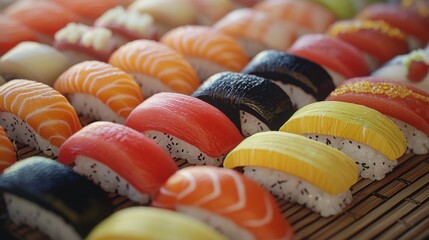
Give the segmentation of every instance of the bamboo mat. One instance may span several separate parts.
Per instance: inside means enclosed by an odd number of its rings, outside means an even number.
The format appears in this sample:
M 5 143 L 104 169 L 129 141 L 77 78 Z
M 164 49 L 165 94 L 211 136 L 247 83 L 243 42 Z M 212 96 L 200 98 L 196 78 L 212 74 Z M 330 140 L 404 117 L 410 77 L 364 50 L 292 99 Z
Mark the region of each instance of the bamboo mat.
M 284 215 L 292 225 L 296 233 L 296 239 L 414 239 L 429 239 L 429 154 L 425 155 L 406 155 L 401 158 L 397 167 L 381 181 L 373 181 L 362 179 L 352 187 L 353 201 L 342 214 L 328 218 L 324 218 L 299 205 L 278 200 L 279 205 Z M 39 232 L 28 228 L 14 225 L 7 217 L 4 205 L 1 205 L 0 224 L 2 228 L 0 232 L 0 239 L 19 239 L 38 240 L 47 239 Z M 123 197 L 111 194 L 111 199 L 117 210 L 137 205 Z M 33 149 L 27 147 L 19 150 L 20 157 L 24 158 L 37 155 L 43 156 L 43 154 Z M 179 167 L 184 167 L 188 164 L 179 162 Z

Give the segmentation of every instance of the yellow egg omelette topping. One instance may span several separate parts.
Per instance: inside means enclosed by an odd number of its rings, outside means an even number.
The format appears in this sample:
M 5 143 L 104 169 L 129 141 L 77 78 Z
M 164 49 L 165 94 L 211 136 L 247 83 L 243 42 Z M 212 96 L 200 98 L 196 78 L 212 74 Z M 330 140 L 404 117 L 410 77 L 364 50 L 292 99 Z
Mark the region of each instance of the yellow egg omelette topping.
M 337 194 L 347 190 L 358 180 L 358 170 L 353 160 L 343 153 L 338 150 L 316 141 L 311 140 L 303 136 L 284 132 L 269 131 L 255 134 L 245 139 L 234 149 L 228 154 L 224 162 L 224 167 L 228 168 L 232 168 L 244 166 L 255 166 L 264 167 L 284 172 L 302 179 L 316 186 L 330 194 Z
M 425 96 L 421 94 L 417 93 L 403 85 L 393 83 L 383 82 L 360 81 L 356 82 L 347 82 L 337 87 L 330 95 L 336 96 L 351 92 L 354 93 L 363 93 L 377 95 L 384 95 L 388 96 L 393 99 L 398 98 L 402 98 L 411 97 L 427 103 L 429 103 L 429 97 Z
M 382 114 L 375 110 L 361 105 L 346 102 L 328 101 L 322 101 L 307 105 L 300 109 L 281 127 L 279 131 L 301 134 L 310 133 L 315 133 L 329 135 L 354 140 L 365 144 L 385 155 L 389 160 L 395 160 L 404 154 L 406 147 L 406 139 L 401 131 L 392 121 Z
M 339 34 L 346 33 L 352 33 L 357 32 L 363 30 L 370 30 L 379 31 L 393 38 L 401 39 L 405 39 L 405 34 L 399 29 L 391 26 L 385 22 L 380 20 L 375 21 L 373 20 L 355 20 L 351 21 L 346 21 L 338 22 L 331 27 L 328 31 L 328 34 L 336 38 Z

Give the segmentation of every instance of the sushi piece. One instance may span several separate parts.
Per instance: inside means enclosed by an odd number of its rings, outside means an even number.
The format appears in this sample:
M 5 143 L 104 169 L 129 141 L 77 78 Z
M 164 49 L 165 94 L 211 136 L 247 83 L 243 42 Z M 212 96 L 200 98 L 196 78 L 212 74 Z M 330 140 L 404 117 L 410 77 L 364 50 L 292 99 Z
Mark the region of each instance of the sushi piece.
M 296 56 L 307 59 L 324 67 L 324 68 L 331 76 L 334 80 L 334 84 L 338 85 L 341 80 L 360 76 L 366 76 L 370 74 L 370 69 L 366 62 L 364 55 L 358 49 L 346 42 L 323 34 L 310 34 L 299 37 L 288 50 L 287 52 Z
M 154 24 L 154 20 L 152 16 L 148 14 L 141 14 L 137 12 L 128 10 L 121 6 L 116 7 L 108 10 L 101 16 L 94 21 L 94 26 L 107 28 L 112 31 L 113 37 L 118 48 L 128 42 L 139 39 L 147 39 L 156 40 L 158 39 L 156 26 L 155 28 Z
M 48 85 L 52 86 L 54 82 L 60 74 L 67 70 L 70 66 L 68 59 L 61 52 L 50 46 L 45 44 L 34 42 L 26 42 L 28 41 L 20 43 L 1 57 L 0 60 L 0 74 L 5 82 L 14 79 L 29 79 L 47 84 Z
M 245 139 L 227 155 L 223 167 L 241 169 L 244 175 L 256 181 L 278 198 L 304 205 L 324 217 L 340 214 L 348 204 L 352 202 L 351 186 L 358 181 L 358 171 L 353 159 L 341 152 L 324 144 L 296 134 L 271 131 L 257 134 Z
M 133 0 L 101 0 L 103 1 L 95 0 L 49 0 L 56 3 L 72 11 L 81 17 L 82 21 L 81 22 L 87 24 L 91 24 L 99 17 L 108 10 L 119 5 L 125 7 L 129 5 Z
M 384 178 L 385 174 L 393 170 L 397 163 L 397 159 L 405 153 L 406 149 L 406 140 L 404 135 L 398 127 L 389 119 L 378 111 L 361 105 L 350 103 L 334 101 L 322 101 L 307 105 L 296 112 L 280 129 L 280 131 L 294 133 L 303 135 L 309 138 L 326 144 L 343 152 L 352 158 L 358 166 L 360 174 L 363 178 L 368 178 L 372 180 L 380 180 Z
M 343 0 L 339 1 L 335 0 L 311 0 L 320 4 L 328 9 L 333 13 L 334 13 L 337 18 L 342 19 L 346 19 L 354 17 L 356 13 L 360 12 L 364 7 L 370 4 L 382 0 L 358 0 L 360 1 L 352 0 Z
M 300 108 L 310 103 L 324 100 L 335 88 L 335 84 L 343 80 L 342 78 L 338 79 L 333 79 L 325 69 L 317 64 L 308 60 L 284 52 L 271 50 L 267 50 L 257 55 L 246 67 L 242 72 L 248 74 L 254 75 L 268 79 L 279 86 L 290 98 L 295 108 Z
M 372 73 L 371 76 L 378 77 L 390 80 L 407 83 L 422 89 L 427 92 L 429 92 L 429 46 L 425 49 L 415 50 L 407 54 L 398 56 L 393 59 Z
M 380 112 L 389 117 L 401 130 L 405 134 L 408 150 L 416 154 L 427 154 L 429 151 L 429 94 L 425 92 L 406 84 L 398 82 L 389 82 L 382 79 L 370 77 L 363 77 L 348 80 L 335 89 L 326 100 L 335 101 L 341 101 L 364 105 Z
M 196 10 L 190 0 L 183 0 L 179 1 L 175 0 L 135 0 L 128 8 L 129 10 L 147 14 L 151 15 L 154 19 L 156 28 L 158 29 L 159 36 L 163 36 L 167 32 L 174 28 L 186 25 L 195 24 L 197 20 L 197 14 Z
M 246 8 L 244 9 L 238 9 L 231 12 L 213 25 L 213 28 L 232 36 L 241 46 L 249 57 L 253 57 L 263 50 L 274 49 L 286 51 L 298 36 L 299 29 L 295 23 L 288 21 L 280 20 L 262 12 Z
M 283 217 L 280 210 L 272 196 L 254 181 L 237 172 L 230 169 L 212 167 L 210 166 L 195 166 L 182 169 L 177 172 L 166 182 L 154 200 L 153 206 L 175 210 L 203 221 L 217 229 L 229 239 L 236 240 L 261 239 L 267 240 L 272 239 L 292 239 L 294 235 L 293 231 L 286 219 Z
M 0 177 L 0 190 L 5 203 L 9 218 L 17 225 L 26 225 L 34 229 L 38 229 L 45 234 L 51 239 L 66 239 L 75 240 L 84 239 L 92 229 L 99 223 L 113 213 L 113 207 L 107 195 L 85 178 L 74 172 L 70 168 L 50 159 L 42 157 L 32 157 L 20 161 L 8 168 Z
M 26 41 L 39 41 L 36 35 L 36 33 L 24 25 L 20 23 L 15 20 L 2 15 L 0 15 L 0 56 L 7 52 L 21 42 Z
M 61 146 L 58 157 L 58 161 L 68 166 L 73 164 L 73 170 L 89 179 L 99 186 L 105 191 L 110 192 L 115 192 L 139 203 L 149 203 L 151 197 L 162 185 L 167 179 L 177 171 L 177 167 L 175 163 L 165 151 L 150 139 L 138 132 L 128 127 L 119 124 L 108 122 L 95 122 L 85 127 L 72 136 Z
M 114 213 L 94 228 L 86 239 L 91 240 L 118 239 L 135 239 L 156 240 L 165 239 L 212 240 L 226 240 L 226 238 L 212 228 L 202 222 L 190 217 L 186 215 L 167 210 L 157 208 L 141 207 L 130 207 Z
M 234 6 L 231 0 L 187 0 L 191 2 L 196 10 L 197 18 L 197 25 L 205 25 L 210 26 L 212 25 L 226 15 L 226 14 L 234 9 Z
M 355 19 L 351 20 L 345 20 L 339 21 L 332 25 L 327 32 L 328 35 L 342 40 L 354 46 L 358 49 L 363 52 L 367 63 L 372 71 L 382 65 L 394 57 L 408 52 L 408 44 L 406 40 L 406 36 L 400 29 L 393 27 L 382 21 L 376 21 L 360 19 Z
M 419 16 L 416 11 L 409 9 L 405 9 L 398 5 L 385 3 L 379 3 L 370 5 L 364 9 L 359 13 L 357 17 L 362 19 L 375 20 L 381 20 L 392 26 L 397 28 L 407 35 L 406 37 L 410 50 L 421 48 L 426 46 L 429 42 L 429 37 L 428 24 L 423 17 Z
M 241 132 L 245 138 L 255 133 L 263 131 L 278 130 L 283 124 L 296 110 L 292 105 L 292 103 L 288 95 L 284 93 L 281 89 L 270 81 L 260 77 L 239 73 L 224 72 L 213 75 L 194 92 L 192 96 L 200 99 L 214 106 L 224 113 L 235 125 Z
M 163 92 L 176 92 L 189 95 L 198 88 L 200 82 L 195 71 L 182 55 L 165 45 L 154 41 L 146 40 L 135 40 L 121 47 L 110 56 L 109 63 L 119 68 L 133 76 L 136 81 L 139 85 L 144 96 L 147 98 L 156 93 Z
M 84 61 L 95 60 L 107 62 L 109 57 L 117 47 L 118 45 L 113 37 L 112 33 L 109 29 L 101 27 L 94 27 L 78 23 L 69 23 L 67 26 L 59 30 L 55 35 L 55 41 L 53 46 L 65 55 L 71 64 L 76 64 Z
M 134 129 L 146 135 L 158 144 L 176 160 L 182 159 L 191 164 L 198 165 L 208 165 L 221 166 L 226 154 L 238 144 L 243 138 L 238 130 L 235 126 L 221 111 L 209 104 L 203 101 L 193 97 L 176 93 L 159 93 L 154 95 L 146 100 L 133 110 L 127 119 L 125 125 Z
M 54 2 L 50 1 L 27 0 L 25 1 L 19 1 L 6 9 L 3 13 L 6 16 L 16 20 L 36 32 L 39 40 L 46 44 L 52 44 L 54 40 L 54 36 L 57 31 L 64 27 L 69 23 L 74 22 L 78 22 L 82 19 L 71 11 Z
M 298 25 L 301 32 L 301 34 L 312 33 L 322 33 L 326 31 L 330 25 L 334 23 L 336 19 L 335 15 L 325 8 L 319 4 L 309 1 L 281 0 L 267 0 L 259 3 L 254 6 L 253 9 L 266 13 L 266 14 L 279 19 L 292 22 Z
M 16 162 L 16 154 L 15 149 L 13 144 L 9 139 L 7 134 L 4 129 L 0 125 L 0 174 L 8 167 L 14 163 Z
M 185 56 L 185 57 L 195 69 L 199 78 L 202 82 L 214 74 L 225 71 L 239 72 L 245 67 L 249 60 L 246 54 L 237 41 L 224 33 L 205 26 L 184 26 L 172 30 L 167 33 L 161 38 L 161 42 L 169 46 Z
M 10 139 L 22 143 L 40 150 L 45 154 L 49 156 L 57 156 L 58 150 L 64 141 L 76 132 L 81 129 L 81 125 L 74 109 L 64 96 L 57 91 L 47 85 L 38 82 L 21 79 L 10 81 L 0 86 L 0 124 L 6 131 Z
M 65 72 L 55 81 L 54 88 L 62 94 L 67 96 L 70 102 L 79 114 L 89 117 L 94 120 L 102 120 L 120 123 L 124 123 L 131 111 L 143 101 L 139 86 L 130 75 L 117 68 L 106 63 L 95 61 L 87 61 L 74 65 Z

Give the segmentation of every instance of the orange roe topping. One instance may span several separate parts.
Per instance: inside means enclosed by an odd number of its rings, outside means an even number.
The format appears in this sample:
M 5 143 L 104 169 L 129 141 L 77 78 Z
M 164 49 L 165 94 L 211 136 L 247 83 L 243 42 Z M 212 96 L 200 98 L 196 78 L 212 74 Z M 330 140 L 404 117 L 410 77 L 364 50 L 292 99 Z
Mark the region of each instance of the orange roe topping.
M 342 33 L 350 33 L 357 32 L 361 30 L 372 30 L 379 31 L 391 37 L 399 39 L 405 39 L 405 35 L 400 29 L 393 27 L 385 22 L 380 20 L 375 21 L 373 20 L 356 20 L 352 21 L 348 21 L 338 22 L 329 30 L 328 34 L 335 37 Z
M 346 83 L 337 87 L 330 95 L 336 96 L 351 92 L 356 93 L 364 93 L 376 95 L 386 95 L 392 98 L 397 98 L 397 97 L 401 98 L 412 97 L 427 103 L 429 103 L 429 97 L 420 94 L 415 92 L 403 85 L 396 84 L 390 83 L 377 82 L 363 81 L 356 82 Z

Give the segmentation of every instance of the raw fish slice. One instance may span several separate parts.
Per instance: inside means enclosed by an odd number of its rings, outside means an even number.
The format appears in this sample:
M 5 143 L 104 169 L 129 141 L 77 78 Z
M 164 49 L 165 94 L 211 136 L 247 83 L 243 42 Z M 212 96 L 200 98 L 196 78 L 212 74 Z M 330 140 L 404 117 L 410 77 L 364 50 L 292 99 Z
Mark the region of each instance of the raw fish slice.
M 75 108 L 78 113 L 89 116 L 93 119 L 124 123 L 131 111 L 143 101 L 139 87 L 132 77 L 123 71 L 106 63 L 94 61 L 87 61 L 75 65 L 62 74 L 56 81 L 54 85 L 55 89 L 69 98 L 71 103 Z
M 406 136 L 408 149 L 412 151 L 416 154 L 425 154 L 429 152 L 429 94 L 411 86 L 397 82 L 389 82 L 383 79 L 367 77 L 349 79 L 335 89 L 326 100 L 335 101 L 341 101 L 364 105 L 380 112 L 394 119 L 393 120 Z
M 320 34 L 309 34 L 298 38 L 288 50 L 288 53 L 310 60 L 324 67 L 327 72 L 329 72 L 333 79 L 344 79 L 361 76 L 367 76 L 370 72 L 369 66 L 366 62 L 363 54 L 356 48 L 352 45 L 339 39 Z M 336 80 L 335 85 L 340 84 Z
M 68 239 L 73 240 L 84 239 L 93 227 L 113 213 L 114 208 L 108 196 L 89 181 L 73 171 L 68 167 L 50 159 L 42 157 L 32 157 L 20 161 L 8 168 L 0 177 L 0 189 L 4 198 L 9 217 L 15 224 L 22 225 L 26 225 L 34 229 L 38 229 L 45 234 L 51 239 Z
M 0 56 L 7 52 L 18 44 L 23 41 L 40 41 L 37 37 L 35 32 L 34 32 L 24 25 L 14 20 L 4 16 L 0 15 Z
M 84 61 L 95 60 L 107 62 L 109 57 L 117 47 L 118 44 L 116 43 L 112 33 L 109 29 L 101 27 L 95 27 L 89 26 L 79 23 L 69 23 L 67 26 L 59 30 L 55 35 L 55 41 L 53 45 L 56 48 L 64 54 L 65 54 L 71 64 L 76 64 Z
M 261 239 L 267 240 L 272 239 L 292 239 L 294 234 L 292 229 L 289 224 L 282 215 L 273 197 L 254 181 L 235 171 L 228 169 L 205 166 L 198 166 L 181 169 L 166 182 L 153 202 L 153 206 L 176 210 L 206 222 L 217 229 L 227 237 L 234 240 Z
M 155 19 L 155 24 L 158 30 L 159 36 L 163 36 L 167 32 L 174 28 L 186 25 L 195 24 L 197 20 L 197 12 L 190 0 L 136 0 L 129 6 L 129 10 L 147 14 L 151 15 Z
M 227 14 L 229 12 L 233 10 L 234 6 L 231 0 L 187 0 L 192 3 L 196 10 L 197 16 L 197 25 L 206 25 L 210 26 Z
M 295 23 L 274 18 L 265 13 L 250 9 L 238 9 L 229 13 L 213 25 L 213 28 L 232 36 L 239 43 L 249 57 L 253 57 L 263 50 L 274 49 L 286 51 L 298 36 L 299 29 Z
M 333 13 L 328 10 L 319 4 L 308 1 L 284 0 L 267 0 L 259 3 L 254 6 L 253 9 L 263 12 L 273 17 L 292 22 L 298 25 L 301 30 L 301 34 L 310 33 L 322 33 L 326 31 L 330 25 L 334 23 L 336 19 Z
M 293 106 L 289 96 L 283 92 L 280 88 L 268 80 L 260 77 L 237 73 L 226 72 L 215 74 L 199 87 L 192 95 L 214 106 L 224 113 L 236 126 L 241 132 L 244 138 L 260 131 L 278 130 L 296 110 Z
M 0 59 L 0 76 L 6 81 L 16 79 L 29 79 L 43 83 L 52 86 L 55 80 L 65 71 L 71 66 L 67 58 L 60 52 L 54 48 L 48 45 L 35 42 L 22 42 L 16 46 L 5 54 Z
M 375 20 L 382 20 L 390 25 L 399 29 L 406 34 L 410 50 L 425 47 L 429 43 L 429 39 L 428 22 L 425 22 L 424 18 L 420 16 L 417 12 L 410 9 L 405 9 L 398 5 L 393 4 L 381 3 L 373 4 L 367 7 L 360 12 L 357 17 L 362 19 Z
M 212 228 L 200 221 L 182 214 L 167 210 L 157 208 L 141 207 L 131 207 L 118 211 L 95 227 L 88 236 L 87 240 L 101 240 L 109 238 L 126 239 L 133 238 L 138 235 L 140 239 L 150 240 L 168 239 L 209 240 L 226 240 L 226 238 Z
M 6 83 L 0 87 L 0 125 L 4 127 L 10 138 L 14 140 L 36 148 L 51 156 L 56 156 L 58 149 L 64 141 L 76 132 L 81 129 L 81 125 L 74 109 L 64 96 L 57 91 L 47 85 L 34 81 L 19 79 L 21 80 L 13 80 Z
M 53 2 L 49 1 L 27 0 L 25 1 L 19 1 L 8 8 L 4 11 L 4 15 L 14 19 L 36 32 L 39 39 L 44 43 L 49 44 L 53 43 L 55 33 L 69 23 L 74 22 L 78 22 L 82 19 L 71 11 Z
M 140 133 L 132 129 L 122 125 L 108 122 L 95 122 L 83 128 L 67 140 L 60 149 L 58 159 L 61 163 L 68 165 L 74 164 L 73 170 L 86 177 L 98 185 L 104 190 L 108 192 L 116 192 L 127 197 L 132 200 L 141 203 L 148 203 L 152 195 L 156 193 L 165 181 L 178 170 L 175 163 L 167 153 L 155 143 Z
M 261 184 L 266 189 L 281 199 L 304 204 L 309 208 L 325 217 L 338 214 L 352 201 L 351 186 L 358 181 L 358 171 L 353 159 L 341 152 L 322 143 L 317 142 L 296 134 L 280 132 L 265 132 L 253 135 L 243 141 L 227 155 L 224 164 L 225 168 L 243 168 L 244 174 Z
M 204 81 L 211 76 L 218 72 L 229 71 L 240 72 L 245 66 L 249 60 L 244 51 L 236 41 L 231 37 L 221 32 L 208 27 L 200 26 L 184 26 L 172 30 L 162 37 L 161 42 L 182 53 L 185 57 L 196 70 L 200 80 Z
M 385 174 L 393 170 L 393 167 L 397 164 L 396 160 L 404 154 L 406 150 L 406 140 L 404 135 L 396 125 L 384 115 L 377 111 L 361 105 L 350 103 L 334 101 L 322 101 L 307 105 L 297 111 L 279 130 L 282 131 L 304 135 L 313 140 L 322 142 L 337 148 L 353 158 L 358 166 L 362 177 L 379 180 L 384 178 Z
M 121 6 L 120 6 L 107 10 L 103 15 L 96 19 L 94 26 L 107 28 L 111 30 L 116 43 L 118 48 L 128 42 L 139 39 L 149 39 L 156 40 L 158 39 L 156 27 L 154 25 L 154 20 L 152 16 L 148 14 L 143 14 L 133 11 L 127 10 Z
M 184 159 L 193 164 L 203 164 L 220 166 L 226 153 L 235 147 L 243 138 L 238 130 L 232 122 L 218 109 L 203 101 L 193 97 L 181 94 L 173 93 L 158 93 L 147 99 L 132 111 L 125 124 L 127 126 L 147 135 L 160 145 L 175 159 Z
M 339 82 L 343 79 L 334 79 L 324 68 L 313 62 L 281 51 L 267 50 L 257 55 L 246 67 L 242 72 L 248 74 L 250 74 L 265 78 L 270 80 L 281 88 L 290 98 L 295 108 L 300 108 L 310 103 L 324 100 L 335 88 L 335 82 Z
M 163 92 L 176 92 L 190 95 L 200 84 L 195 71 L 182 55 L 165 45 L 154 41 L 144 40 L 136 40 L 121 47 L 112 54 L 108 62 L 133 76 L 141 88 L 143 95 L 147 98 L 156 93 Z
M 16 154 L 15 149 L 13 144 L 9 139 L 6 132 L 4 131 L 3 127 L 0 126 L 0 174 L 8 167 L 11 165 L 16 162 Z
M 406 40 L 406 36 L 400 29 L 393 27 L 382 21 L 377 21 L 358 19 L 354 19 L 352 20 L 345 20 L 339 21 L 332 25 L 327 32 L 328 35 L 342 40 L 354 46 L 364 53 L 368 64 L 371 70 L 374 70 L 394 57 L 401 54 L 408 52 L 408 45 Z

